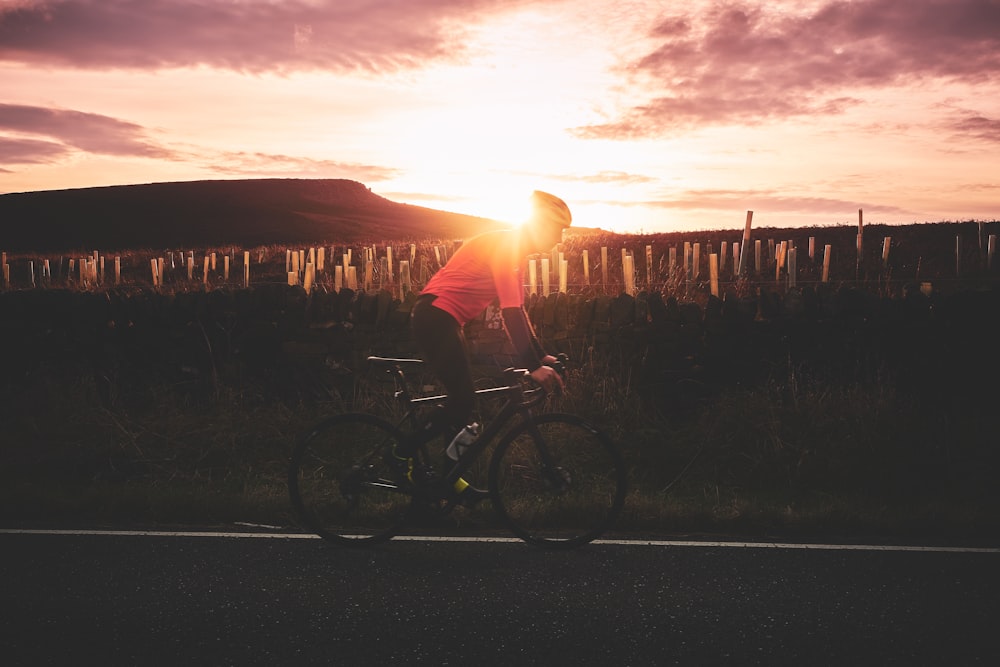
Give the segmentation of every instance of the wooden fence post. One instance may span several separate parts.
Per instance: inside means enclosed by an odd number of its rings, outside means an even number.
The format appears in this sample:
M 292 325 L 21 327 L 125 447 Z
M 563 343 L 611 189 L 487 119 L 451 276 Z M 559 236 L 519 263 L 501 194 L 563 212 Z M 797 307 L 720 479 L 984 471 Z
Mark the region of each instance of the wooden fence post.
M 748 210 L 746 216 L 745 227 L 741 247 L 741 255 L 739 269 L 739 274 L 744 275 L 747 269 L 747 260 L 746 253 L 748 252 L 751 228 L 753 214 L 753 210 Z
M 623 259 L 623 267 L 624 291 L 630 295 L 634 296 L 636 292 L 635 283 L 634 260 L 633 255 L 625 255 Z
M 373 280 L 373 269 L 372 252 L 370 248 L 363 248 L 364 252 L 362 256 L 362 280 L 363 282 L 362 287 L 363 291 L 368 292 L 372 290 Z
M 863 210 L 859 208 L 858 213 L 858 224 L 856 248 L 856 279 L 860 279 L 860 270 L 862 265 L 863 253 Z
M 647 244 L 645 248 L 646 264 L 646 282 L 648 291 L 652 288 L 653 279 L 652 266 L 652 246 Z
M 775 259 L 775 280 L 776 282 L 780 281 L 781 269 L 783 268 L 786 258 L 788 248 L 787 241 L 782 241 L 778 247 Z
M 602 286 L 605 293 L 607 293 L 608 285 L 608 252 L 606 246 L 602 246 L 601 251 Z
M 718 298 L 719 296 L 719 255 L 713 253 L 709 255 L 710 290 L 712 295 Z
M 412 286 L 410 272 L 410 262 L 407 260 L 401 260 L 399 265 L 400 281 L 400 292 L 401 300 L 405 300 L 406 296 L 412 291 Z
M 307 262 L 304 274 L 303 286 L 306 293 L 310 294 L 312 289 L 315 277 L 315 264 L 311 262 Z

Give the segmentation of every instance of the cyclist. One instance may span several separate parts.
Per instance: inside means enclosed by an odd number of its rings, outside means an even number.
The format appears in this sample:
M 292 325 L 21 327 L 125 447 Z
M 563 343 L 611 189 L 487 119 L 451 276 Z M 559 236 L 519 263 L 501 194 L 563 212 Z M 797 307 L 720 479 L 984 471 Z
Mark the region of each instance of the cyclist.
M 444 387 L 447 399 L 431 413 L 422 428 L 389 455 L 389 462 L 405 478 L 412 472 L 412 455 L 420 445 L 442 434 L 455 434 L 469 423 L 474 408 L 475 392 L 463 330 L 465 324 L 498 298 L 505 329 L 523 365 L 530 373 L 533 380 L 548 390 L 563 387 L 562 378 L 552 366 L 556 358 L 544 352 L 525 313 L 521 264 L 528 255 L 551 250 L 562 238 L 563 231 L 570 226 L 573 216 L 564 200 L 546 192 L 534 191 L 530 197 L 531 214 L 520 228 L 486 232 L 467 240 L 429 281 L 416 300 L 411 317 L 411 332 L 425 361 Z M 486 493 L 459 479 L 454 488 L 462 498 L 477 500 Z

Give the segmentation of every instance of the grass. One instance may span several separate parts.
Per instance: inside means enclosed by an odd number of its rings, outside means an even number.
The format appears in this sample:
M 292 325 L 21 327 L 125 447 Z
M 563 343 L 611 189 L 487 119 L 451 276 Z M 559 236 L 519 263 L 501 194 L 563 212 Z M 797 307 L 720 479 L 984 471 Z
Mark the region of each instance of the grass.
M 1000 467 L 991 414 L 973 401 L 933 405 L 918 396 L 897 390 L 889 377 L 877 377 L 821 382 L 784 369 L 757 387 L 728 386 L 698 393 L 678 412 L 665 405 L 659 387 L 644 387 L 613 363 L 590 361 L 570 376 L 571 391 L 552 407 L 588 416 L 621 444 L 630 467 L 630 491 L 619 530 L 636 534 L 726 533 L 757 537 L 793 535 L 939 539 L 994 543 L 1000 538 L 1000 490 L 994 482 Z M 0 453 L 0 521 L 7 525 L 262 524 L 292 526 L 284 475 L 295 434 L 324 415 L 351 407 L 380 410 L 389 405 L 384 384 L 360 382 L 355 394 L 325 401 L 279 401 L 250 386 L 217 385 L 211 396 L 184 386 L 153 386 L 142 403 L 102 405 L 91 378 L 38 374 L 3 402 L 4 446 Z M 493 514 L 479 511 L 476 518 L 489 524 Z

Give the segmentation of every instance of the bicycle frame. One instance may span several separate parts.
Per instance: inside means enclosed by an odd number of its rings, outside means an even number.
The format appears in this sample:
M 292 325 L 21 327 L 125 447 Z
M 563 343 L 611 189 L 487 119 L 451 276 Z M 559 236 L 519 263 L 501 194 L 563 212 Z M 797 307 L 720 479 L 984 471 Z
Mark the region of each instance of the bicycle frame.
M 497 437 L 507 430 L 511 420 L 518 415 L 524 423 L 531 423 L 531 409 L 544 401 L 546 396 L 543 388 L 526 388 L 522 382 L 531 375 L 527 370 L 510 368 L 503 371 L 507 386 L 475 390 L 476 395 L 481 397 L 493 394 L 506 394 L 507 399 L 496 416 L 487 423 L 477 438 L 467 446 L 455 464 L 447 471 L 442 480 L 449 488 L 472 466 L 474 462 Z M 382 367 L 393 376 L 399 388 L 394 395 L 404 408 L 405 414 L 395 425 L 397 429 L 409 421 L 412 431 L 419 421 L 416 416 L 420 409 L 429 404 L 446 400 L 446 395 L 412 396 L 402 365 L 419 365 L 424 362 L 419 359 L 398 359 L 369 356 L 368 361 Z M 540 439 L 540 435 L 536 429 L 531 432 Z M 547 452 L 542 452 L 543 456 L 547 457 Z

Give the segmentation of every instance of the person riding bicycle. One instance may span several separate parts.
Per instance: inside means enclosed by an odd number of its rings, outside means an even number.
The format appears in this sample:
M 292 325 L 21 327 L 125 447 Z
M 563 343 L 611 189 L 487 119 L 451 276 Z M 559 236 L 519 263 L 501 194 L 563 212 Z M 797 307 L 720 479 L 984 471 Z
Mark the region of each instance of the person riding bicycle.
M 411 314 L 411 332 L 425 362 L 444 387 L 447 399 L 435 409 L 419 431 L 398 446 L 390 456 L 390 464 L 407 477 L 412 470 L 412 455 L 421 445 L 442 434 L 454 435 L 468 424 L 474 411 L 475 391 L 462 327 L 498 298 L 505 329 L 523 366 L 529 371 L 533 380 L 549 391 L 563 388 L 563 379 L 552 366 L 557 359 L 544 351 L 525 313 L 521 265 L 528 255 L 549 251 L 561 241 L 563 232 L 572 222 L 571 212 L 564 200 L 546 192 L 534 191 L 530 197 L 531 214 L 520 228 L 485 232 L 466 241 L 439 271 L 432 276 L 418 297 Z M 482 497 L 486 493 L 459 479 L 454 488 L 461 496 Z

